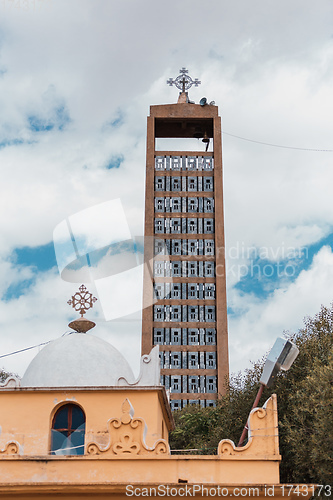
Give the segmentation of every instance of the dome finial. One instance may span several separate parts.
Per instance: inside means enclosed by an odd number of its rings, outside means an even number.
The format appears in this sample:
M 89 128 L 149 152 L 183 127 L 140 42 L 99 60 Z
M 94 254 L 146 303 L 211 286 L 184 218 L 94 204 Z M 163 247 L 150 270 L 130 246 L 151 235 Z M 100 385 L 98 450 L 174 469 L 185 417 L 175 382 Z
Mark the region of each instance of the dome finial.
M 79 288 L 79 292 L 76 292 L 72 297 L 67 303 L 72 306 L 75 310 L 81 314 L 81 318 L 78 319 L 71 322 L 68 326 L 76 331 L 80 333 L 85 333 L 89 330 L 95 326 L 95 323 L 83 317 L 87 310 L 93 307 L 94 302 L 96 302 L 97 298 L 92 296 L 92 295 L 83 284 Z

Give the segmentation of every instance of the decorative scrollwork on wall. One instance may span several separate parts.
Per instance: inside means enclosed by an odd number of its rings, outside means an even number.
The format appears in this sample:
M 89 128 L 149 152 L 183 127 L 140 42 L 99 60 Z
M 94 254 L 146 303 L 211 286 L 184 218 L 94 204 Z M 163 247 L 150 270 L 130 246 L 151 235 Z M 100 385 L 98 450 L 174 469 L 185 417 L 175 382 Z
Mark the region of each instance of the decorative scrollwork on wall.
M 0 449 L 0 454 L 14 455 L 19 453 L 19 444 L 15 441 L 11 441 L 13 442 L 8 442 L 3 449 Z
M 271 456 L 271 459 L 279 459 L 278 434 L 277 405 L 277 399 L 274 393 L 266 402 L 262 408 L 255 408 L 251 410 L 248 420 L 248 441 L 244 446 L 238 447 L 229 439 L 224 439 L 219 442 L 217 453 L 220 458 L 235 459 L 241 455 L 246 456 L 266 457 Z
M 120 456 L 121 455 L 143 455 L 152 454 L 157 455 L 166 454 L 170 454 L 169 446 L 166 440 L 162 439 L 157 440 L 152 448 L 146 445 L 145 438 L 147 427 L 143 418 L 133 418 L 134 414 L 134 410 L 129 400 L 126 398 L 122 405 L 121 409 L 122 413 L 120 418 L 111 418 L 108 423 L 109 437 L 109 443 L 104 447 L 93 441 L 87 445 L 87 453 L 91 455 L 101 454 L 103 453 Z

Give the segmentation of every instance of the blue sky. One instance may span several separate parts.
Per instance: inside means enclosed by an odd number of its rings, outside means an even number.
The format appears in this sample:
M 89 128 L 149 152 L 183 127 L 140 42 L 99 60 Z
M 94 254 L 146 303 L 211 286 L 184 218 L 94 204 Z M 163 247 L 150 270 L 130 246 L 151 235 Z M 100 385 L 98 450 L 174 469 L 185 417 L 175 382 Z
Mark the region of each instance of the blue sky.
M 256 252 L 244 269 L 241 269 L 241 275 L 240 279 L 235 286 L 236 289 L 244 293 L 254 293 L 258 298 L 267 299 L 282 282 L 286 284 L 295 281 L 301 272 L 309 269 L 313 261 L 313 258 L 324 245 L 333 250 L 333 232 L 319 241 L 311 245 L 305 247 L 285 249 L 285 257 L 275 261 L 260 257 L 260 248 Z
M 190 75 L 202 81 L 201 87 L 191 89 L 190 98 L 197 103 L 204 96 L 218 104 L 223 126 L 224 195 L 230 358 L 232 371 L 246 368 L 251 360 L 259 359 L 283 331 L 301 328 L 304 317 L 316 313 L 322 304 L 330 305 L 333 295 L 333 217 L 330 188 L 333 184 L 332 151 L 307 151 L 311 149 L 332 150 L 333 6 L 329 0 L 322 0 L 319 8 L 308 0 L 275 3 L 262 0 L 232 2 L 213 0 L 207 6 L 207 15 L 202 16 L 202 2 L 195 0 L 156 5 L 152 0 L 121 2 L 96 0 L 50 1 L 41 3 L 38 11 L 29 2 L 29 9 L 10 9 L 10 1 L 4 0 L 0 17 L 0 162 L 2 175 L 0 205 L 0 332 L 3 352 L 9 352 L 58 337 L 65 332 L 73 313 L 66 303 L 78 285 L 60 279 L 53 247 L 53 231 L 62 221 L 95 205 L 120 198 L 132 237 L 142 236 L 145 178 L 146 119 L 150 105 L 176 102 L 177 91 L 165 84 L 169 77 L 175 78 L 183 66 L 188 67 Z M 102 306 L 97 302 L 92 313 L 98 324 L 95 334 L 113 342 L 136 366 L 140 351 L 140 321 L 104 322 Z M 36 351 L 2 359 L 5 368 L 21 374 Z M 290 149 L 264 145 L 260 142 L 285 146 Z

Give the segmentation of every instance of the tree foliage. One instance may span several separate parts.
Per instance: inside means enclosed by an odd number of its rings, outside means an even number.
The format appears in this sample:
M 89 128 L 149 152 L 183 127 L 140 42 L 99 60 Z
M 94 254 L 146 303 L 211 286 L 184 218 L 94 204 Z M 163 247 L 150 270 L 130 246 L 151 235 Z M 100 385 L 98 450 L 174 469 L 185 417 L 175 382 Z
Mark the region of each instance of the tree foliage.
M 289 371 L 280 373 L 272 389 L 265 388 L 260 405 L 274 392 L 278 397 L 279 433 L 280 451 L 282 456 L 281 471 L 281 482 L 290 483 L 302 482 L 324 484 L 331 484 L 333 480 L 333 306 L 329 308 L 322 307 L 320 312 L 313 318 L 306 318 L 304 328 L 293 334 L 286 332 L 288 337 L 299 347 L 300 353 Z M 202 454 L 215 454 L 220 439 L 229 438 L 237 444 L 259 387 L 259 382 L 264 362 L 264 358 L 254 364 L 252 368 L 231 377 L 227 385 L 226 395 L 220 398 L 215 408 L 201 408 L 197 406 L 189 406 L 174 413 L 176 428 L 171 434 L 170 439 L 171 450 L 195 450 L 189 453 Z

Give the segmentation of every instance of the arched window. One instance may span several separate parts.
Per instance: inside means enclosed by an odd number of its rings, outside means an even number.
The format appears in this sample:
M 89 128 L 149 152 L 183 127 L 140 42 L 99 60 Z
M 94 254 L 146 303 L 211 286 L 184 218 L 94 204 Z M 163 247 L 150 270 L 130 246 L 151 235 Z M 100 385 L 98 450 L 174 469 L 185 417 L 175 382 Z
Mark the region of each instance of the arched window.
M 85 415 L 82 409 L 78 405 L 72 404 L 67 404 L 60 407 L 55 414 L 52 421 L 51 438 L 51 454 L 56 455 L 84 455 L 85 422 Z

